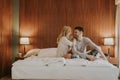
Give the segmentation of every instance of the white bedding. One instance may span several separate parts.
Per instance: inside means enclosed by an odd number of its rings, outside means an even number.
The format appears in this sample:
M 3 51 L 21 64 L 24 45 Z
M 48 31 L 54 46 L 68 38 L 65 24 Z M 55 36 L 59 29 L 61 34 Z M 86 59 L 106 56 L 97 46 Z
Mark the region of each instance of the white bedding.
M 33 56 L 28 58 L 27 58 L 24 60 L 20 60 L 14 63 L 13 62 L 12 73 L 12 79 L 51 79 L 49 80 L 56 79 L 66 79 L 75 80 L 73 79 L 82 80 L 117 80 L 118 74 L 118 68 L 109 63 L 108 62 L 101 59 L 94 61 L 93 62 L 82 59 L 66 59 L 66 60 L 63 58 L 40 58 Z
M 82 66 L 91 67 L 89 66 L 94 67 L 116 67 L 114 66 L 107 61 L 106 61 L 102 59 L 97 59 L 94 61 L 90 61 L 83 59 L 67 59 L 66 61 L 66 65 L 69 66 Z
M 62 66 L 66 63 L 64 58 L 41 58 L 34 56 L 30 56 L 32 57 L 29 57 L 24 60 L 19 60 L 13 63 L 13 66 L 34 66 L 32 65 L 37 66 L 47 66 L 50 65 L 48 66 L 53 65 L 57 65 L 55 66 L 59 65 L 58 66 L 62 65 Z

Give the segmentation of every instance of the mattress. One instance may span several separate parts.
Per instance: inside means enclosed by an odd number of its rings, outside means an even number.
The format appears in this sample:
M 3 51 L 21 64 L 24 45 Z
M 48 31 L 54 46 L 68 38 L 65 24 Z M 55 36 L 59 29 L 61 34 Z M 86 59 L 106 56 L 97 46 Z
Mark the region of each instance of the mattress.
M 64 58 L 59 59 L 53 58 L 55 59 L 40 59 L 36 57 L 32 57 L 24 60 L 20 60 L 14 63 L 12 67 L 12 79 L 31 79 L 36 80 L 34 79 L 45 80 L 76 80 L 117 80 L 119 71 L 117 67 L 114 66 L 108 62 L 100 59 L 100 60 L 93 61 L 93 62 L 82 59 L 62 59 Z

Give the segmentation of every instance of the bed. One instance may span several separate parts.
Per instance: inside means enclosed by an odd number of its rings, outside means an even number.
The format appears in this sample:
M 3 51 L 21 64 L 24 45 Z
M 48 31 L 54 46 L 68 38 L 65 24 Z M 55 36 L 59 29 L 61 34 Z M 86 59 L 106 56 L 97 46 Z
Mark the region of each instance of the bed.
M 12 68 L 12 79 L 14 80 L 19 79 L 38 80 L 38 79 L 41 80 L 118 80 L 118 75 L 119 71 L 118 68 L 106 61 L 101 59 L 98 59 L 94 61 L 90 61 L 83 59 L 68 59 L 52 57 L 56 55 L 55 54 L 56 49 L 50 48 L 49 49 L 39 50 L 36 52 L 40 52 L 40 56 L 38 53 L 38 56 L 31 56 L 23 60 L 19 60 L 13 63 Z M 47 53 L 47 57 L 45 57 L 45 53 L 46 55 Z M 49 54 L 50 56 L 49 58 L 48 56 Z M 44 54 L 42 54 L 43 52 Z

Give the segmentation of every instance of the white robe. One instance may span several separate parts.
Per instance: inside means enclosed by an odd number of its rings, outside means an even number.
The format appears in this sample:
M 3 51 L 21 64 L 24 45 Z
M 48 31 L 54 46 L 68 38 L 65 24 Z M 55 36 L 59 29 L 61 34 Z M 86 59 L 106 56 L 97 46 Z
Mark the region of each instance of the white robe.
M 68 37 L 63 36 L 65 37 L 62 37 L 58 43 L 57 53 L 57 57 L 61 57 L 68 53 L 69 49 L 69 46 L 72 46 L 72 42 L 71 41 L 66 38 Z

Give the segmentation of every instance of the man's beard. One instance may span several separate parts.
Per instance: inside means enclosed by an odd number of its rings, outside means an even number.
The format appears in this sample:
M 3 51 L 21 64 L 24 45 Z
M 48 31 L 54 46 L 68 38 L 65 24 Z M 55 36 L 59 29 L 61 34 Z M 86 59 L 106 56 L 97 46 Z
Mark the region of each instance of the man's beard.
M 77 41 L 79 37 L 78 35 L 74 35 L 74 37 Z

